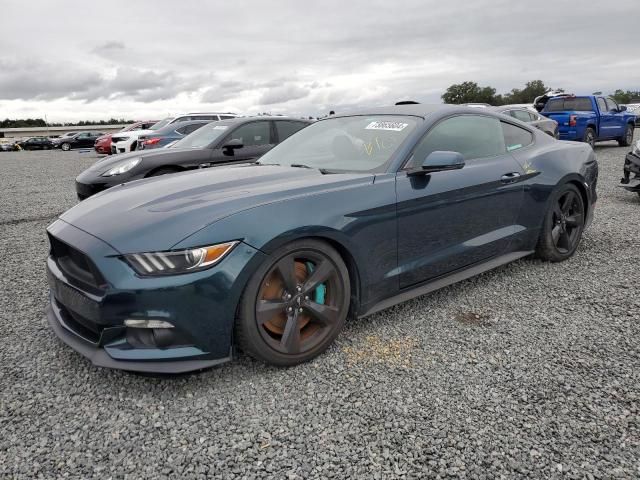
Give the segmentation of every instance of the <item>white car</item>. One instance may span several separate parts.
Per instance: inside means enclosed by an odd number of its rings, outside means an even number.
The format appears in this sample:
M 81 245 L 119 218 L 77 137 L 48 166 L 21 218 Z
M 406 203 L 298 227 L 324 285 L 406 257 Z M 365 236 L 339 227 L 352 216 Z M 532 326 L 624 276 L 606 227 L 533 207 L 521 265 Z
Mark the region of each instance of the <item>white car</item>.
M 140 130 L 114 133 L 111 138 L 111 150 L 112 154 L 125 153 L 137 150 L 138 139 L 140 136 L 148 134 L 165 126 L 173 123 L 190 120 L 209 120 L 213 121 L 229 119 L 239 116 L 233 113 L 188 113 L 173 117 L 168 117 L 156 123 L 147 130 Z

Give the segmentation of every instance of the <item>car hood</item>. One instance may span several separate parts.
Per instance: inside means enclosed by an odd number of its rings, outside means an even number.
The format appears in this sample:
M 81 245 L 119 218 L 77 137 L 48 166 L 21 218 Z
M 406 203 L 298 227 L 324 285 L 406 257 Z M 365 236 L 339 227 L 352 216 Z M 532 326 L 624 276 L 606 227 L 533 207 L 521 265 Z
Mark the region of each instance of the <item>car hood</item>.
M 166 157 L 173 162 L 178 162 L 184 160 L 197 160 L 201 159 L 205 160 L 209 158 L 211 151 L 207 149 L 185 148 L 180 149 L 173 148 L 169 149 L 158 149 L 144 150 L 114 155 L 98 160 L 79 176 L 77 180 L 87 180 L 108 170 L 113 166 L 128 159 L 135 158 L 142 158 L 143 166 L 145 159 L 155 159 L 161 157 Z
M 121 253 L 168 250 L 181 241 L 199 230 L 221 219 L 242 211 L 275 202 L 290 200 L 300 196 L 324 193 L 362 183 L 372 183 L 374 176 L 370 174 L 322 174 L 318 170 L 264 165 L 240 165 L 225 167 L 218 167 L 134 181 L 114 187 L 87 199 L 61 215 L 62 220 L 106 242 Z

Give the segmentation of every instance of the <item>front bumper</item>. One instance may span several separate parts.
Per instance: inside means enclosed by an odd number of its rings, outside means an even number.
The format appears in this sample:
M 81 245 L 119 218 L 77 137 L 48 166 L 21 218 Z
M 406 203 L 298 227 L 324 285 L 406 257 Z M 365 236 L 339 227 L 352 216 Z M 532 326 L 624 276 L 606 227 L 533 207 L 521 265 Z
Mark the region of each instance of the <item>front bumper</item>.
M 631 152 L 626 154 L 623 170 L 623 177 L 619 186 L 631 192 L 640 192 L 640 158 Z
M 84 257 L 80 264 L 91 264 L 88 270 L 96 271 L 96 283 L 86 283 L 69 264 L 54 248 L 46 263 L 50 290 L 50 302 L 47 312 L 48 323 L 63 342 L 89 359 L 94 365 L 125 370 L 162 373 L 178 373 L 206 368 L 231 360 L 233 326 L 237 304 L 248 277 L 258 263 L 262 261 L 263 254 L 245 244 L 240 244 L 218 265 L 205 271 L 154 278 L 141 278 L 120 258 L 118 252 L 102 241 L 62 221 L 56 221 L 47 229 L 52 243 L 74 251 L 68 258 Z M 126 319 L 160 319 L 171 323 L 175 328 L 153 329 L 131 328 L 124 325 Z
M 55 300 L 52 296 L 50 305 L 46 308 L 46 314 L 49 325 L 61 341 L 91 361 L 93 366 L 139 372 L 156 373 L 176 374 L 209 368 L 230 361 L 232 357 L 231 352 L 228 357 L 208 360 L 182 360 L 155 362 L 130 360 L 117 360 L 108 353 L 108 346 L 101 348 L 77 335 L 69 326 L 64 323 L 62 313 Z

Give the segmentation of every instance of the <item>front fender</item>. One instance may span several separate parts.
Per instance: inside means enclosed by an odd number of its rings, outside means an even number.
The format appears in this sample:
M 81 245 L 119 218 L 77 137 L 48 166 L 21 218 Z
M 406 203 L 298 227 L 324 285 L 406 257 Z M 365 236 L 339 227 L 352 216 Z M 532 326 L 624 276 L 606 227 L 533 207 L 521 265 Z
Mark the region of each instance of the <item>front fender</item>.
M 382 298 L 398 288 L 397 277 L 393 275 L 397 265 L 397 240 L 395 178 L 391 175 L 383 179 L 376 179 L 375 183 L 363 183 L 344 189 L 319 194 L 293 198 L 244 210 L 219 220 L 188 237 L 175 245 L 173 249 L 187 248 L 200 245 L 208 245 L 233 240 L 240 240 L 268 255 L 281 246 L 301 238 L 315 237 L 325 239 L 331 243 L 342 253 L 352 259 L 358 270 L 363 294 L 361 301 L 366 302 L 370 299 Z

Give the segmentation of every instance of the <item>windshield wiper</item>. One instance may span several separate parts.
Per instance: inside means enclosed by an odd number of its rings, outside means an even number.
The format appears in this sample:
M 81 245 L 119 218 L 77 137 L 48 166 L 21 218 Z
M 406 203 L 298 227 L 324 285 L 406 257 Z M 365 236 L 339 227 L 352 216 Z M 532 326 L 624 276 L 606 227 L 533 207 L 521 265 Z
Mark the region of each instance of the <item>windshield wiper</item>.
M 290 164 L 290 167 L 299 168 L 312 169 L 316 169 L 321 172 L 319 173 L 326 174 L 333 173 L 328 170 L 323 168 L 319 168 L 313 167 L 303 164 L 299 164 L 295 163 L 297 164 Z

